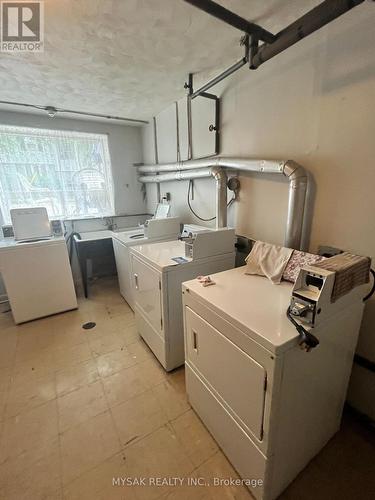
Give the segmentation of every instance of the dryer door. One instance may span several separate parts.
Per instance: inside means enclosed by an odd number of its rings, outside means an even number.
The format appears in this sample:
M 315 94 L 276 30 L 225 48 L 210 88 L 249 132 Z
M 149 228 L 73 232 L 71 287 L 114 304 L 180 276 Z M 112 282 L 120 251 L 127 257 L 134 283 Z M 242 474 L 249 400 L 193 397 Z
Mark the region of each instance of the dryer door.
M 144 317 L 151 325 L 158 334 L 161 335 L 162 329 L 161 287 L 161 274 L 157 271 L 132 255 L 131 257 L 132 263 L 132 282 L 134 294 L 134 302 Z
M 186 308 L 186 344 L 187 350 L 186 357 L 189 364 L 199 373 L 214 395 L 241 425 L 245 429 L 259 440 L 262 440 L 263 428 L 263 419 L 266 383 L 266 369 L 187 306 Z

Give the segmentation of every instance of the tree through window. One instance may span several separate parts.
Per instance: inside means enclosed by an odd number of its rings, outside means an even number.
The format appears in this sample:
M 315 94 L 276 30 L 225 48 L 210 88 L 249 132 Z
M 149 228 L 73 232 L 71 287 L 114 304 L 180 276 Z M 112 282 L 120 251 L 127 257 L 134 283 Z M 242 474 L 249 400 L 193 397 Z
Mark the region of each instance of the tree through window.
M 5 224 L 10 222 L 10 208 L 46 206 L 50 218 L 94 217 L 114 214 L 113 185 L 107 135 L 76 132 L 38 129 L 0 125 L 0 206 Z

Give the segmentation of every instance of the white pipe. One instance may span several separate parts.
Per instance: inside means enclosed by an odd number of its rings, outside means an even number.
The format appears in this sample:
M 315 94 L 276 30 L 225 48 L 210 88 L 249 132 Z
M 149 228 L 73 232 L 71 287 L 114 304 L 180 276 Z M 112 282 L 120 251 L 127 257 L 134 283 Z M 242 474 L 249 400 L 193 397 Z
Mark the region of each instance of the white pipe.
M 246 171 L 266 173 L 283 173 L 285 161 L 275 161 L 225 157 L 216 156 L 200 159 L 183 161 L 156 165 L 147 165 L 138 167 L 138 173 L 174 172 L 209 167 L 223 167 Z
M 173 171 L 157 175 L 141 176 L 138 180 L 143 183 L 155 183 L 171 181 L 189 180 L 192 179 L 212 177 L 213 175 L 213 168 L 203 168 L 205 169 L 183 171 L 179 171 L 175 172 Z
M 143 173 L 149 173 L 168 172 L 181 175 L 186 171 L 191 171 L 191 169 L 206 169 L 210 167 L 220 168 L 221 167 L 235 169 L 241 171 L 264 173 L 281 174 L 288 178 L 289 182 L 289 199 L 286 229 L 284 245 L 288 247 L 297 249 L 301 248 L 303 225 L 305 202 L 308 178 L 304 168 L 292 160 L 282 161 L 275 161 L 229 157 L 223 157 L 215 156 L 215 157 L 177 162 L 173 163 L 143 166 L 138 167 L 138 172 Z M 153 175 L 154 180 L 145 181 L 152 178 L 147 176 L 141 176 L 140 182 L 158 182 Z
M 177 181 L 211 177 L 215 178 L 216 182 L 216 228 L 226 227 L 227 223 L 227 177 L 225 172 L 223 169 L 215 167 L 205 168 L 197 170 L 182 171 L 176 172 L 170 172 L 148 176 L 140 176 L 139 181 L 143 183 L 157 183 L 171 181 Z

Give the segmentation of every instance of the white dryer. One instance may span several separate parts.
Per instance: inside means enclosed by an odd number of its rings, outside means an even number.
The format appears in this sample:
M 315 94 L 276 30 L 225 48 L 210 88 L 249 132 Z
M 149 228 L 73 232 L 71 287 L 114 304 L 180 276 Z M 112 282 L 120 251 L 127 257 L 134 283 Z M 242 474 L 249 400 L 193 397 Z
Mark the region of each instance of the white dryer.
M 223 229 L 194 232 L 193 238 L 186 243 L 181 241 L 171 241 L 137 246 L 130 249 L 131 258 L 132 283 L 134 296 L 136 324 L 138 332 L 149 346 L 164 368 L 168 371 L 184 364 L 184 349 L 181 283 L 186 280 L 232 268 L 235 262 L 235 233 L 233 229 Z
M 183 283 L 183 297 L 185 340 L 187 394 L 190 402 L 254 496 L 260 500 L 274 500 L 327 442 L 339 428 L 363 311 L 363 287 L 358 287 L 331 306 L 313 332 L 320 340 L 320 345 L 308 353 L 300 349 L 298 333 L 287 317 L 286 312 L 291 300 L 293 285 L 286 282 L 274 286 L 266 277 L 245 275 L 244 266 L 214 275 L 215 285 L 204 288 L 195 280 Z

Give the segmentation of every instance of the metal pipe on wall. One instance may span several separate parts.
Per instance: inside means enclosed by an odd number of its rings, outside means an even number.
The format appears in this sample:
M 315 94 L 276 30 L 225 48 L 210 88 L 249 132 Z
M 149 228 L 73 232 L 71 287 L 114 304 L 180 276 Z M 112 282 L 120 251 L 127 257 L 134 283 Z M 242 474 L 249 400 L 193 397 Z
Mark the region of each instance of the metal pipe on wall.
M 190 99 L 193 99 L 205 92 L 220 82 L 224 79 L 229 76 L 242 67 L 248 63 L 248 59 L 245 57 L 240 60 L 229 67 L 217 76 L 211 80 L 189 96 Z
M 155 164 L 159 164 L 158 153 L 157 134 L 157 128 L 156 117 L 153 117 L 153 121 L 154 141 L 154 150 Z M 160 184 L 157 184 L 156 188 L 157 190 L 156 194 L 157 200 L 158 204 L 159 202 L 160 204 L 161 200 Z
M 204 168 L 197 170 L 170 172 L 140 177 L 139 181 L 143 183 L 156 183 L 172 181 L 190 180 L 193 179 L 214 177 L 216 184 L 216 228 L 227 227 L 227 178 L 225 170 L 215 167 L 211 167 L 209 168 Z
M 138 167 L 139 173 L 148 173 L 169 172 L 168 180 L 178 180 L 178 176 L 185 174 L 187 179 L 191 169 L 208 169 L 209 167 L 222 168 L 229 168 L 241 171 L 247 172 L 269 173 L 283 175 L 289 180 L 289 197 L 286 230 L 284 242 L 285 246 L 297 249 L 301 248 L 305 204 L 307 185 L 308 180 L 306 172 L 302 166 L 291 160 L 283 161 L 275 161 L 251 159 L 231 157 L 222 157 L 216 156 L 216 157 L 185 161 L 167 164 L 143 166 Z M 163 175 L 154 176 L 143 176 L 138 179 L 142 182 L 158 182 L 157 178 Z

